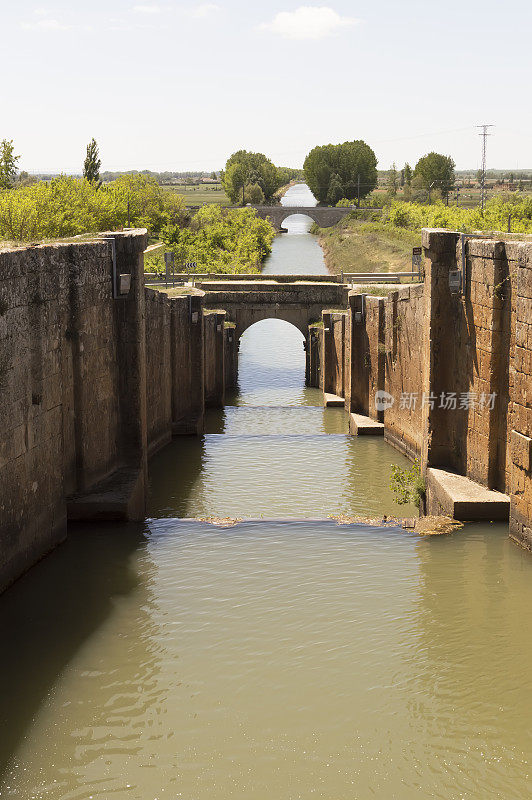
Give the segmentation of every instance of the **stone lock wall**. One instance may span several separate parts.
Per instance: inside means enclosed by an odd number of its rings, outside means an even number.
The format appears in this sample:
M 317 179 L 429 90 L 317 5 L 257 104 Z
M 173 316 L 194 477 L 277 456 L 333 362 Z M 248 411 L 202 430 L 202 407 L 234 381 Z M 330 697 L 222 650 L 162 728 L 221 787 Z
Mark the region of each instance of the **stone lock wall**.
M 385 438 L 413 459 L 420 455 L 422 443 L 422 364 L 420 354 L 423 342 L 423 323 L 425 308 L 423 286 L 401 288 L 385 297 L 362 295 L 352 292 L 349 299 L 350 307 L 346 326 L 351 338 L 349 371 L 350 379 L 350 390 L 346 399 L 346 407 L 348 411 L 366 416 L 385 425 Z M 377 392 L 386 392 L 390 399 L 386 408 L 376 406 Z
M 172 434 L 172 349 L 171 345 L 172 313 L 173 302 L 164 294 L 146 288 L 146 372 L 147 426 L 148 449 L 150 454 L 171 440 Z
M 40 246 L 0 252 L 0 590 L 66 536 L 66 497 L 101 480 L 122 465 L 129 464 L 145 476 L 145 375 L 141 367 L 144 356 L 144 294 L 142 272 L 143 231 L 116 235 L 116 257 L 122 274 L 128 274 L 131 285 L 128 295 L 120 300 L 113 300 L 111 245 L 105 241 Z
M 228 330 L 225 326 L 226 311 L 209 311 L 204 314 L 205 369 L 205 407 L 218 408 L 224 406 L 225 388 L 225 355 L 227 334 Z
M 323 322 L 323 391 L 341 397 L 345 397 L 346 383 L 346 354 L 347 350 L 346 331 L 347 313 L 341 312 L 323 312 L 322 316 Z
M 466 477 L 483 487 L 510 495 L 510 533 L 532 550 L 532 241 L 529 237 L 467 236 L 443 230 L 426 230 L 422 232 L 425 257 L 425 278 L 423 286 L 402 288 L 384 298 L 365 297 L 365 320 L 360 320 L 361 294 L 350 293 L 349 327 L 351 332 L 350 386 L 347 408 L 385 423 L 385 437 L 411 457 L 420 457 L 424 470 L 435 468 Z M 372 404 L 377 387 L 387 392 L 394 401 L 381 413 Z M 429 482 L 427 512 L 439 512 L 439 500 L 432 496 Z M 462 287 L 456 291 L 451 280 L 458 269 L 462 274 Z
M 114 243 L 101 239 L 73 244 L 44 245 L 0 252 L 0 591 L 67 536 L 67 519 L 144 519 L 148 454 L 165 444 L 173 433 L 196 433 L 203 428 L 204 380 L 203 295 L 171 298 L 144 288 L 143 257 L 147 237 L 143 230 L 109 234 Z M 118 275 L 124 275 L 124 295 L 117 296 L 113 283 L 113 246 Z M 129 486 L 129 495 L 122 503 L 120 496 Z

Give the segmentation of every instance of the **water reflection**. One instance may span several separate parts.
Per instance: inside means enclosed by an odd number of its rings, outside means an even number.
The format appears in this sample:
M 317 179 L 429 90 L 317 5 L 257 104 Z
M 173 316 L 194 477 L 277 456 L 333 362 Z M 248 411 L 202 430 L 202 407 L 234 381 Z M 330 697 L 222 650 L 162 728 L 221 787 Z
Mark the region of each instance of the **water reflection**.
M 532 602 L 531 557 L 510 543 L 502 526 L 476 525 L 455 536 L 421 540 L 400 530 L 306 522 L 248 523 L 224 531 L 205 524 L 171 521 L 152 522 L 143 538 L 124 529 L 95 539 L 81 534 L 32 572 L 22 594 L 2 597 L 2 628 L 20 632 L 9 639 L 0 668 L 11 698 L 2 697 L 2 754 L 15 754 L 0 789 L 2 798 L 56 800 L 176 798 L 305 797 L 392 797 L 398 800 L 505 798 L 524 800 L 530 796 L 529 753 L 531 748 L 532 642 L 521 614 Z
M 15 752 L 23 759 L 24 742 L 33 728 L 35 718 L 46 713 L 53 693 L 60 691 L 58 682 L 65 669 L 79 657 L 87 643 L 112 616 L 118 601 L 141 591 L 138 574 L 131 561 L 144 543 L 144 526 L 80 526 L 72 526 L 70 538 L 50 556 L 35 567 L 0 598 L 0 628 L 2 639 L 2 658 L 0 662 L 0 683 L 3 687 L 0 696 L 0 777 Z M 40 768 L 39 756 L 35 755 L 35 770 Z M 73 701 L 67 701 L 64 708 L 69 707 Z
M 398 513 L 389 485 L 390 464 L 407 466 L 407 460 L 381 440 L 347 435 L 347 416 L 343 409 L 323 409 L 321 391 L 306 387 L 303 336 L 294 326 L 279 320 L 265 320 L 250 327 L 241 338 L 239 363 L 238 392 L 224 409 L 208 414 L 206 433 L 203 437 L 178 439 L 154 458 L 150 464 L 151 487 L 149 513 L 152 518 L 170 517 L 189 518 L 213 516 L 247 518 L 326 518 L 332 515 L 379 516 Z M 412 515 L 416 509 L 408 507 L 402 512 Z

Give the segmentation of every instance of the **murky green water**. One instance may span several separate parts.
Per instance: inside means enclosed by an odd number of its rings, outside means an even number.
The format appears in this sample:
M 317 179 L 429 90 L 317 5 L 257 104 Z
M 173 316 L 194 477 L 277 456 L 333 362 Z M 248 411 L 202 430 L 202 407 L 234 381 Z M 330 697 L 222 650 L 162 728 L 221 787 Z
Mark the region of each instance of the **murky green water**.
M 531 794 L 532 643 L 526 613 L 532 602 L 532 557 L 512 544 L 503 525 L 472 525 L 452 536 L 421 539 L 400 529 L 336 524 L 325 516 L 342 511 L 383 514 L 392 502 L 387 489 L 390 461 L 401 459 L 381 441 L 347 438 L 343 412 L 319 407 L 320 393 L 304 388 L 302 335 L 277 321 L 265 321 L 243 336 L 239 392 L 227 409 L 209 415 L 208 432 L 201 440 L 182 438 L 160 453 L 151 464 L 150 520 L 141 526 L 74 526 L 67 542 L 0 597 L 0 797 L 21 800 L 294 800 L 385 799 L 396 800 L 528 800 Z M 249 521 L 227 529 L 175 517 L 211 515 L 278 518 Z M 302 518 L 288 523 L 281 516 Z
M 325 518 L 340 514 L 370 517 L 397 514 L 398 510 L 388 485 L 392 462 L 406 467 L 409 462 L 383 441 L 372 437 L 352 437 L 347 434 L 347 417 L 343 409 L 323 409 L 321 391 L 304 387 L 305 359 L 302 334 L 285 321 L 267 320 L 250 327 L 242 337 L 239 364 L 239 392 L 223 410 L 208 413 L 207 432 L 202 438 L 178 439 L 155 456 L 151 463 L 152 489 L 149 507 L 150 518 L 230 516 L 241 518 Z M 403 513 L 415 515 L 415 508 L 407 508 Z

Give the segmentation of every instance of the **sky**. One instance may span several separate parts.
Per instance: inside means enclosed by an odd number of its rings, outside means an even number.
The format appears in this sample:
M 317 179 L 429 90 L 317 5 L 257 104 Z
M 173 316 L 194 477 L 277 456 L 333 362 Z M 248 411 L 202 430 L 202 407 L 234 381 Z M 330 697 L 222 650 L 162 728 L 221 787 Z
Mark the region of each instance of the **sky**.
M 301 167 L 308 151 L 317 145 L 363 138 L 376 152 L 380 170 L 415 162 L 431 149 L 452 156 L 458 169 L 478 169 L 482 157 L 478 124 L 491 123 L 487 167 L 506 169 L 532 168 L 531 41 L 532 5 L 529 0 L 445 0 L 381 0 L 372 3 L 346 0 L 255 2 L 248 0 L 92 0 L 88 2 L 0 0 L 2 26 L 1 67 L 0 138 L 14 139 L 22 170 L 80 172 L 88 140 L 98 139 L 103 169 L 214 170 L 222 168 L 230 153 L 242 148 L 265 153 L 278 165 Z

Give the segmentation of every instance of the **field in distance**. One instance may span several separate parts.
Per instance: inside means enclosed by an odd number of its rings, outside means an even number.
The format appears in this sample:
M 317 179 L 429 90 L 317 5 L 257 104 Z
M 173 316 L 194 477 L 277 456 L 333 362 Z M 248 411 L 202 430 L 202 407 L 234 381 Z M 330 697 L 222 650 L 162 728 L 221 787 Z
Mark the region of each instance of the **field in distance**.
M 194 206 L 200 206 L 204 204 L 219 204 L 223 206 L 227 206 L 231 204 L 229 199 L 220 183 L 212 184 L 199 184 L 188 184 L 168 186 L 162 186 L 167 191 L 176 192 L 184 198 L 187 207 Z

